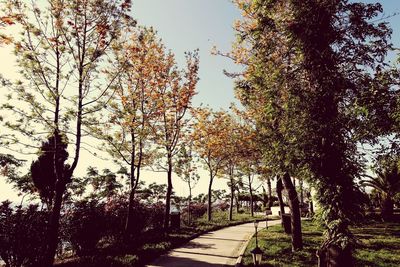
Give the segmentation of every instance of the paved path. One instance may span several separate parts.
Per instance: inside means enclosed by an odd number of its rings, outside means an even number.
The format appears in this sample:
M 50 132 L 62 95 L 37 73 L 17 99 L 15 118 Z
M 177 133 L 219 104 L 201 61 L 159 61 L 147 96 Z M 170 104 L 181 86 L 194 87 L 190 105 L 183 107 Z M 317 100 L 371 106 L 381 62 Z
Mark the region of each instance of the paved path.
M 206 267 L 229 266 L 235 266 L 237 258 L 239 257 L 242 249 L 247 243 L 248 239 L 254 234 L 254 223 L 247 223 L 241 225 L 228 227 L 202 235 L 190 241 L 183 246 L 173 250 L 166 255 L 162 256 L 146 267 Z M 280 224 L 280 220 L 275 220 L 273 221 L 268 221 L 268 225 Z M 259 229 L 264 228 L 265 226 L 265 221 L 259 223 Z

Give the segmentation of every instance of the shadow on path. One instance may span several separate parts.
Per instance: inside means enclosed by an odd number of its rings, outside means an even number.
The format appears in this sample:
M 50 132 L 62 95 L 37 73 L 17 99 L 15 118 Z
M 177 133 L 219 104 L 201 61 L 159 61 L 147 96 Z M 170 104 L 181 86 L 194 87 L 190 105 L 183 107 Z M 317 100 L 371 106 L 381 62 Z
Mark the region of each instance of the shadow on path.
M 170 263 L 171 262 L 173 262 L 173 266 L 176 267 L 220 267 L 227 266 L 224 264 L 219 264 L 207 262 L 207 258 L 204 259 L 204 261 L 196 260 L 189 258 L 185 257 L 181 257 L 169 256 Z M 159 263 L 155 262 L 150 265 L 147 266 L 150 267 L 161 267 L 165 266 L 165 262 Z
M 199 255 L 208 256 L 224 258 L 231 259 L 235 259 L 238 257 L 230 256 L 226 256 L 213 254 L 207 253 L 193 252 L 187 251 L 175 250 L 175 252 L 180 253 L 190 254 Z
M 197 238 L 199 239 L 203 239 L 218 240 L 229 241 L 244 242 L 248 240 L 246 239 L 231 239 L 225 238 L 211 237 L 201 236 Z
M 215 245 L 213 244 L 203 244 L 198 242 L 192 241 L 190 241 L 190 242 L 183 246 L 183 248 L 194 248 L 207 249 L 211 249 L 215 247 Z

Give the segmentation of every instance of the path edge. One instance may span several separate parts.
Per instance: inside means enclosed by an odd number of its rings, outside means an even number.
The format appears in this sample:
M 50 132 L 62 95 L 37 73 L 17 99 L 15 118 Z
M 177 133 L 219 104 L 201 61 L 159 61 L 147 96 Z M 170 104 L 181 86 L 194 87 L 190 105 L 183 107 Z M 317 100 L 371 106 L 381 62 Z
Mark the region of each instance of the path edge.
M 253 237 L 255 234 L 254 232 L 243 245 L 240 251 L 239 256 L 236 261 L 235 267 L 240 267 L 242 263 L 243 257 L 247 247 L 250 241 Z

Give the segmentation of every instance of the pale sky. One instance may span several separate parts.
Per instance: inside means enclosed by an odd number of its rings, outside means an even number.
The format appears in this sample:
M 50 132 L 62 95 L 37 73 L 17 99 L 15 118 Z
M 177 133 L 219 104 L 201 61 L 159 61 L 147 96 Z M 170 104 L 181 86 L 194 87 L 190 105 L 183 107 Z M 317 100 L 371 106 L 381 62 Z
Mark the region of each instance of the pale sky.
M 240 13 L 229 0 L 133 0 L 133 17 L 137 19 L 139 25 L 152 26 L 157 30 L 165 45 L 175 53 L 178 63 L 182 65 L 184 61 L 184 52 L 200 48 L 200 80 L 197 89 L 198 93 L 193 100 L 196 107 L 202 103 L 216 109 L 229 107 L 230 103 L 234 101 L 233 92 L 233 81 L 222 73 L 224 69 L 234 72 L 240 69 L 228 59 L 218 56 L 211 55 L 210 50 L 215 44 L 220 51 L 229 51 L 231 44 L 234 40 L 234 32 L 232 27 L 234 20 L 240 18 Z M 8 77 L 14 76 L 17 71 L 10 48 L 0 47 L 0 73 Z M 81 158 L 76 175 L 83 175 L 89 165 L 96 166 L 100 169 L 108 167 L 112 170 L 116 170 L 110 161 L 101 161 L 84 152 Z M 4 184 L 4 179 L 0 176 L 0 201 L 7 199 L 17 201 L 21 199 L 10 189 L 10 185 Z M 396 12 L 400 12 L 400 0 L 384 0 L 380 1 L 383 5 L 386 15 L 390 15 Z M 394 45 L 400 48 L 400 32 L 398 26 L 400 22 L 400 15 L 388 19 L 394 31 L 393 40 Z M 147 172 L 142 178 L 148 184 L 154 181 L 158 183 L 166 183 L 166 173 L 155 173 Z M 194 191 L 194 195 L 207 192 L 208 177 L 206 172 L 201 172 L 201 179 Z M 178 195 L 186 195 L 188 191 L 185 184 L 177 177 L 173 179 L 174 189 Z M 214 189 L 227 188 L 225 180 L 215 179 L 214 184 Z M 372 3 L 377 2 L 372 0 L 365 0 L 364 2 Z

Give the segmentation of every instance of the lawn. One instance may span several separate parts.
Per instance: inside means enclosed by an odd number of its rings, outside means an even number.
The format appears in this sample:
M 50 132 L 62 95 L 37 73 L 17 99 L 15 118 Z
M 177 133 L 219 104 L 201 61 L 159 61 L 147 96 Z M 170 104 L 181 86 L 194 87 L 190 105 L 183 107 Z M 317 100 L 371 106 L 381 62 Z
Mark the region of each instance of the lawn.
M 304 249 L 298 252 L 291 252 L 291 240 L 289 235 L 286 235 L 280 225 L 273 226 L 266 230 L 259 231 L 258 240 L 259 246 L 264 252 L 262 266 L 286 266 L 290 267 L 299 266 L 317 266 L 317 261 L 316 250 L 321 243 L 323 237 L 321 228 L 317 227 L 315 223 L 311 221 L 302 221 L 302 226 Z M 358 241 L 357 249 L 355 254 L 356 262 L 356 266 L 365 267 L 396 267 L 400 266 L 400 223 L 385 223 L 371 221 L 352 230 Z M 253 238 L 247 247 L 243 261 L 243 266 L 253 266 L 250 252 L 255 246 L 255 238 Z

